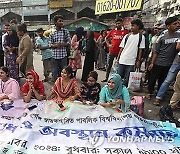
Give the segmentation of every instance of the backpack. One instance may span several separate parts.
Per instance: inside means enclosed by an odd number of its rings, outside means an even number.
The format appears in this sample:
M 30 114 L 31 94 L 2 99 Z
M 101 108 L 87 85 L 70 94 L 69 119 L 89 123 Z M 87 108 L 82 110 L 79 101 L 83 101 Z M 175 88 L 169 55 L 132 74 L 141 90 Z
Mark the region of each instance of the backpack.
M 140 32 L 139 35 L 138 47 L 137 58 L 139 54 L 139 48 L 142 40 L 142 36 L 143 36 Z M 127 34 L 125 39 L 124 46 L 124 48 L 126 44 L 128 39 L 131 34 L 130 32 L 129 34 Z
M 180 122 L 174 118 L 173 113 L 173 111 L 170 105 L 168 104 L 163 106 L 160 108 L 159 115 L 159 117 L 161 121 L 168 121 L 172 123 L 175 123 L 177 127 L 180 127 Z

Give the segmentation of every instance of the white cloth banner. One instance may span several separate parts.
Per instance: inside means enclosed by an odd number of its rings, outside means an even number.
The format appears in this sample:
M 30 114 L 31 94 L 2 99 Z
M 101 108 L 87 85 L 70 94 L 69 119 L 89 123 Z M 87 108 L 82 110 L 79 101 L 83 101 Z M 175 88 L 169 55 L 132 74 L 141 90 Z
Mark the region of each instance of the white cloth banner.
M 80 102 L 68 103 L 63 104 L 68 108 L 64 111 L 59 111 L 57 106 L 54 102 L 48 101 L 43 102 L 33 101 L 31 105 L 36 104 L 39 106 L 31 111 L 26 108 L 30 105 L 26 104 L 19 100 L 14 103 L 12 108 L 7 111 L 0 110 L 0 154 L 49 154 L 53 153 L 62 154 L 97 154 L 164 154 L 176 154 L 180 153 L 180 131 L 170 123 L 143 119 L 132 112 L 124 113 L 119 113 L 112 109 L 102 107 L 98 105 L 91 106 L 83 105 Z M 14 117 L 12 112 L 15 112 Z

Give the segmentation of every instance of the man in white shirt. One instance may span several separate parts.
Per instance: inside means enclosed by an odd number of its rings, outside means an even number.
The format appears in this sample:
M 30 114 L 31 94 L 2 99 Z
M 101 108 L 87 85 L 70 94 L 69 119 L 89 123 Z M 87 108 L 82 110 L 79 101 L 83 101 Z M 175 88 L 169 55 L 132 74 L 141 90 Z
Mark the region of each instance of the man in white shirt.
M 143 29 L 144 26 L 141 20 L 137 19 L 136 19 L 131 22 L 131 29 L 132 33 L 125 36 L 124 37 L 120 45 L 121 48 L 117 59 L 118 65 L 118 72 L 122 78 L 123 79 L 123 83 L 126 87 L 128 84 L 128 83 L 130 72 L 134 71 L 134 68 L 140 68 L 142 57 L 142 49 L 146 48 L 145 47 L 145 38 L 141 33 L 140 35 L 140 30 Z
M 0 65 L 3 66 L 4 66 L 4 59 L 5 55 L 4 54 L 5 50 L 4 46 L 3 46 L 5 42 L 4 43 L 6 35 L 8 35 L 7 32 L 8 29 L 10 29 L 10 25 L 9 24 L 5 24 L 4 27 L 4 34 L 2 36 L 2 49 L 1 53 L 2 51 L 0 58 L 1 64 Z

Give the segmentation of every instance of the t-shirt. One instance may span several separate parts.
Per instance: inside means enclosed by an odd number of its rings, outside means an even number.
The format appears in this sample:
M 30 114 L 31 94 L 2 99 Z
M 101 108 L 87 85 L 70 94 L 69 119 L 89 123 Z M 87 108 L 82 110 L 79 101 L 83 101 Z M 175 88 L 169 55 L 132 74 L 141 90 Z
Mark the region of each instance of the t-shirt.
M 109 52 L 113 54 L 118 54 L 120 49 L 119 46 L 119 45 L 121 42 L 123 38 L 127 33 L 128 35 L 128 30 L 125 29 L 121 30 L 113 29 L 115 30 L 111 30 L 106 37 L 107 38 L 111 38 L 111 43 L 113 47 L 111 48 L 109 48 Z
M 120 64 L 129 65 L 135 65 L 136 57 L 137 59 L 138 47 L 139 37 L 139 33 L 137 34 L 131 34 L 128 38 L 126 43 L 125 45 L 125 40 L 127 35 L 124 37 L 120 45 L 123 49 L 123 50 L 120 56 L 119 62 Z M 142 40 L 140 44 L 139 48 L 144 49 L 145 47 L 145 38 L 143 34 L 142 36 Z
M 149 47 L 151 50 L 151 52 L 149 54 L 149 58 L 151 58 L 153 52 L 155 52 L 155 47 L 157 40 L 159 36 L 158 35 L 154 35 L 151 40 Z
M 41 46 L 42 47 L 47 47 L 49 45 L 49 41 L 48 37 L 44 37 L 44 39 L 43 39 L 40 37 L 38 37 L 36 41 L 36 44 Z M 42 52 L 42 59 L 45 60 L 43 59 L 48 59 L 52 57 L 52 51 L 49 49 L 45 49 L 47 50 L 41 50 Z
M 172 35 L 169 35 L 169 33 L 165 33 L 165 34 L 158 38 L 155 48 L 155 52 L 158 54 L 157 59 L 155 63 L 157 65 L 163 66 L 167 66 L 167 67 L 171 66 L 176 54 L 177 54 L 176 47 L 176 42 L 180 37 L 180 33 L 176 32 Z
M 177 64 L 180 65 L 180 50 L 179 52 L 176 56 L 173 62 L 173 64 Z M 180 39 L 179 38 L 177 42 L 180 43 Z

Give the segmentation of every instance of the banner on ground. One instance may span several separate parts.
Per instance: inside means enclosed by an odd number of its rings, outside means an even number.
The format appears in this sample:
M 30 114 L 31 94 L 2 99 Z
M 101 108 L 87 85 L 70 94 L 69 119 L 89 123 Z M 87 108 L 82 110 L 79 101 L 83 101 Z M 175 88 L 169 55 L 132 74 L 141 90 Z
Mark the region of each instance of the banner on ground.
M 142 9 L 141 8 L 143 0 L 96 0 L 95 12 L 96 16 L 98 14 L 102 14 L 111 13 L 118 12 L 129 11 Z
M 52 9 L 63 8 L 68 7 L 72 7 L 73 5 L 73 0 L 49 0 L 49 7 Z
M 68 108 L 64 111 L 60 111 L 57 105 L 53 102 L 43 102 L 45 103 L 32 102 L 39 106 L 30 112 L 27 108 L 27 104 L 21 106 L 15 102 L 12 108 L 7 111 L 7 112 L 0 110 L 0 153 L 7 154 L 30 154 L 34 153 L 41 154 L 114 154 L 180 154 L 180 131 L 175 127 L 169 123 L 165 122 L 165 123 L 159 121 L 147 120 L 131 112 L 124 113 L 119 113 L 111 109 L 107 109 L 100 106 L 91 106 L 83 105 L 78 102 L 63 104 Z M 11 112 L 17 110 L 14 117 Z

